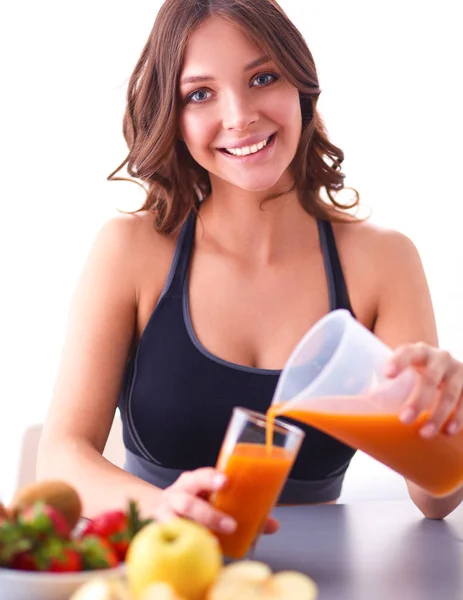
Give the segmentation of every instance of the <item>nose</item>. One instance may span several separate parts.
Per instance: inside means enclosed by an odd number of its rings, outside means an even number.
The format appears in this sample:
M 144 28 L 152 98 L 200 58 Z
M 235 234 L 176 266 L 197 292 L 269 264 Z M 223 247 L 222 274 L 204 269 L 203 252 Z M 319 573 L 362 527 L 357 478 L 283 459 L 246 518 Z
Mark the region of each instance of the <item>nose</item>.
M 257 111 L 248 95 L 232 92 L 223 97 L 222 116 L 223 129 L 230 130 L 244 131 L 248 126 L 256 121 L 258 117 Z

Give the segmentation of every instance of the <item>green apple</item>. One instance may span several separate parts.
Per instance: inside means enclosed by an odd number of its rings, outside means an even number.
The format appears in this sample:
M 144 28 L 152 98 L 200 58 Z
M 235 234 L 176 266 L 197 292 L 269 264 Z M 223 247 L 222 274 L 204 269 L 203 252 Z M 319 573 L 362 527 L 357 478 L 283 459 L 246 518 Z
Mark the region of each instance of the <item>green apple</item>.
M 223 558 L 218 539 L 206 527 L 182 517 L 177 517 L 165 522 L 154 522 L 146 526 L 136 534 L 129 547 L 126 559 L 126 570 L 129 587 L 134 597 L 138 599 L 150 583 L 163 582 L 170 584 L 177 594 L 188 600 L 202 600 L 209 588 L 215 580 L 223 565 Z

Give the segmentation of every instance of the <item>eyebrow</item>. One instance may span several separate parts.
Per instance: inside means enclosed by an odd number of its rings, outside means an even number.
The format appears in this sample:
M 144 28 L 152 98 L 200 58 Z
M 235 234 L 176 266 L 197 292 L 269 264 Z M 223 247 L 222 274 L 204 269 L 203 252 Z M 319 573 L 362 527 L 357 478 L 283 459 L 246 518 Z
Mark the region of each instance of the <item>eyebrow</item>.
M 206 74 L 196 75 L 184 77 L 180 80 L 180 85 L 184 85 L 190 83 L 201 83 L 214 80 L 214 76 Z M 244 71 L 248 71 L 255 68 L 272 61 L 268 55 L 263 55 L 256 59 L 245 65 Z

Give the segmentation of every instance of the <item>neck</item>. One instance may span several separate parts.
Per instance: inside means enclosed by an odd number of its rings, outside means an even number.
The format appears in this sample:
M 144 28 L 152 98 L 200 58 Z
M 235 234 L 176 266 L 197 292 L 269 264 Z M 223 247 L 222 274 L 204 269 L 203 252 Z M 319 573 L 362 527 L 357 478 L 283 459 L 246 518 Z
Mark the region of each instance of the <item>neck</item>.
M 229 189 L 226 193 L 213 187 L 212 193 L 201 205 L 201 222 L 203 226 L 199 225 L 199 233 L 201 242 L 222 253 L 256 265 L 269 265 L 283 260 L 294 252 L 300 253 L 302 249 L 313 240 L 315 221 L 302 207 L 299 201 L 297 191 L 293 190 L 273 199 L 266 200 L 271 193 L 253 193 L 237 188 Z

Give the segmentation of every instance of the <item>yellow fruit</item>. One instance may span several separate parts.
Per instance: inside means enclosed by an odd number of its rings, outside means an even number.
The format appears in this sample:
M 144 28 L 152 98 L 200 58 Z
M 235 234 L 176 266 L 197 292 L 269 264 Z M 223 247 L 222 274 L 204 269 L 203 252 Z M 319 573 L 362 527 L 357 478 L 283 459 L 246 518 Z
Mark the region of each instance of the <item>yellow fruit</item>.
M 70 600 L 131 600 L 127 585 L 121 580 L 107 580 L 102 578 L 98 578 L 87 582 L 78 588 L 71 597 Z
M 178 517 L 163 523 L 151 523 L 138 532 L 130 544 L 126 559 L 126 570 L 129 586 L 134 597 L 138 600 L 145 589 L 150 583 L 163 582 L 170 584 L 178 595 L 182 596 L 187 600 L 202 600 L 210 586 L 215 580 L 223 564 L 223 558 L 217 538 L 205 527 L 184 518 Z
M 148 585 L 144 590 L 140 596 L 140 600 L 184 600 L 183 597 L 179 596 L 171 585 L 167 583 L 163 582 L 157 582 Z
M 207 595 L 207 600 L 316 600 L 319 591 L 313 580 L 306 575 L 295 571 L 284 571 L 274 574 L 266 564 L 256 561 L 240 561 L 223 568 Z

